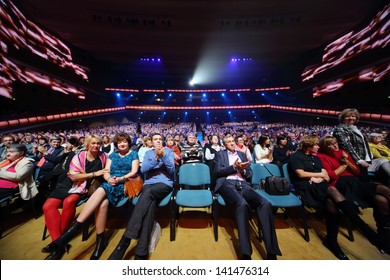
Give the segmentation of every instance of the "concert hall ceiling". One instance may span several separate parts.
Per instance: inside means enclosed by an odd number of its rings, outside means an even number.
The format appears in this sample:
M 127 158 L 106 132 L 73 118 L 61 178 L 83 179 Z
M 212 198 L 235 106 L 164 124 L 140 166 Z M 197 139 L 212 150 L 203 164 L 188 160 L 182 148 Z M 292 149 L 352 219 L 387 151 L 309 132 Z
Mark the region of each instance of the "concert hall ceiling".
M 229 67 L 232 58 L 252 58 L 246 64 L 236 65 L 241 71 L 228 71 L 220 72 L 217 79 L 211 84 L 215 87 L 225 87 L 246 86 L 251 87 L 280 86 L 297 80 L 305 66 L 319 61 L 321 47 L 373 17 L 384 5 L 387 1 L 377 0 L 328 0 L 324 1 L 302 0 L 291 1 L 279 0 L 252 1 L 214 0 L 210 1 L 156 0 L 133 1 L 127 0 L 71 0 L 63 1 L 41 0 L 14 1 L 24 14 L 44 28 L 85 53 L 85 62 L 93 68 L 92 60 L 108 63 L 94 69 L 99 69 L 97 82 L 103 87 L 183 88 L 187 87 L 197 68 L 224 64 Z M 140 67 L 141 58 L 161 58 L 160 65 L 144 65 Z M 210 64 L 210 57 L 215 57 L 217 61 Z

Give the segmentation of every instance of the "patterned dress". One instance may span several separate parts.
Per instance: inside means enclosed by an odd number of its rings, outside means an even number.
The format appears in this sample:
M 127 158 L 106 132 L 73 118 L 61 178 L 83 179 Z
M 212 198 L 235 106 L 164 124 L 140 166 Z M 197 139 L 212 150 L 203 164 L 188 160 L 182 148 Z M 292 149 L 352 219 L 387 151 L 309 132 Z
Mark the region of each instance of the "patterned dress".
M 133 160 L 139 160 L 138 155 L 136 151 L 131 151 L 130 153 L 123 157 L 117 152 L 112 153 L 109 157 L 111 161 L 110 171 L 111 177 L 121 177 L 131 172 L 132 164 Z M 106 182 L 101 185 L 101 186 L 105 191 L 108 199 L 111 204 L 115 206 L 124 198 L 124 182 L 122 182 L 117 185 L 112 186 Z

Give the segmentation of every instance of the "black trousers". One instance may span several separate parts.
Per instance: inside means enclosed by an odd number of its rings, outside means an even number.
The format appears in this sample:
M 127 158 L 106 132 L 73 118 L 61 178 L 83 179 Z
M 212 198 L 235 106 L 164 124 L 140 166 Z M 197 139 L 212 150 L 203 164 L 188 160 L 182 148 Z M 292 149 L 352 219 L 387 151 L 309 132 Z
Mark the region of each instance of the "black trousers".
M 263 232 L 263 237 L 267 252 L 269 254 L 281 255 L 276 234 L 274 223 L 274 217 L 272 211 L 272 206 L 269 201 L 262 197 L 246 182 L 241 182 L 242 186 L 242 190 L 237 190 L 236 185 L 237 180 L 226 180 L 219 190 L 219 193 L 223 198 L 228 206 L 234 207 L 235 211 L 235 217 L 238 229 L 239 241 L 240 250 L 242 254 L 248 255 L 252 255 L 252 249 L 250 241 L 249 228 L 249 221 L 251 208 L 255 210 Z
M 148 247 L 154 222 L 155 214 L 156 207 L 160 201 L 164 198 L 172 191 L 171 187 L 162 183 L 157 183 L 143 186 L 142 192 L 136 205 L 134 209 L 125 231 L 124 236 L 130 239 L 139 239 L 134 253 L 140 256 L 144 256 L 148 255 Z

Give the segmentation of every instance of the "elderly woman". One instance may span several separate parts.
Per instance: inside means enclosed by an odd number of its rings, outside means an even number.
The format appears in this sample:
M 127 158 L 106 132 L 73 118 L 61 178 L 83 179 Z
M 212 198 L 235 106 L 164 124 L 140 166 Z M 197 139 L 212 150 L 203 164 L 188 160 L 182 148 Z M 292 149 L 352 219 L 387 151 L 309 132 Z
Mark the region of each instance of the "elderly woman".
M 390 185 L 390 149 L 386 145 L 382 144 L 383 137 L 382 134 L 376 133 L 371 133 L 369 136 L 369 147 L 371 152 L 373 156 L 373 160 L 372 161 L 374 166 L 378 166 L 379 164 L 379 171 L 378 169 L 379 177 L 383 179 L 382 180 L 385 185 L 386 183 L 389 187 Z
M 0 162 L 0 198 L 6 197 L 15 193 L 20 192 L 20 196 L 25 200 L 31 199 L 38 193 L 33 176 L 34 168 L 33 159 L 26 157 L 27 149 L 24 144 L 12 144 L 7 148 L 6 155 L 6 159 Z
M 97 238 L 96 247 L 91 259 L 98 260 L 108 244 L 104 233 L 106 223 L 108 207 L 109 203 L 115 206 L 124 198 L 124 183 L 128 178 L 133 177 L 137 174 L 139 167 L 139 162 L 137 152 L 130 150 L 131 144 L 131 139 L 129 135 L 125 133 L 120 133 L 114 136 L 114 144 L 118 151 L 111 154 L 107 160 L 105 168 L 98 174 L 94 172 L 89 178 L 102 175 L 106 181 L 93 194 L 88 200 L 82 211 L 70 229 L 63 234 L 56 240 L 50 244 L 54 249 L 51 255 L 46 258 L 50 260 L 55 259 L 60 259 L 64 253 L 66 245 L 71 238 L 76 234 L 78 230 L 83 224 L 94 212 L 97 209 L 95 216 Z M 96 142 L 95 149 L 98 152 L 102 143 L 100 137 L 98 142 Z
M 369 146 L 367 141 L 362 132 L 357 128 L 356 124 L 358 123 L 360 116 L 359 112 L 353 108 L 347 108 L 342 111 L 339 115 L 339 120 L 340 124 L 334 129 L 333 135 L 338 141 L 340 148 L 346 150 L 352 157 L 355 163 L 357 163 L 360 169 L 360 173 L 359 177 L 364 181 L 369 182 L 368 173 L 368 169 L 371 163 L 372 159 Z
M 324 241 L 324 245 L 338 258 L 342 260 L 347 260 L 349 259 L 342 250 L 337 242 L 338 228 L 338 213 L 340 209 L 351 221 L 368 239 L 372 244 L 386 250 L 390 250 L 388 244 L 373 230 L 357 215 L 355 207 L 351 201 L 345 199 L 336 187 L 328 185 L 330 178 L 317 155 L 319 147 L 317 138 L 309 136 L 305 138 L 301 141 L 301 146 L 299 150 L 291 155 L 289 166 L 291 180 L 297 192 L 302 198 L 303 202 L 310 207 L 323 208 L 325 209 L 326 230 L 327 234 Z
M 390 216 L 389 211 L 390 193 L 390 189 L 384 185 L 364 182 L 360 180 L 357 176 L 359 174 L 360 170 L 347 151 L 339 149 L 336 138 L 329 136 L 325 136 L 320 139 L 320 152 L 318 155 L 330 178 L 329 186 L 334 186 L 350 200 L 358 202 L 360 206 L 362 202 L 367 201 L 374 205 L 374 216 L 377 223 L 378 233 L 390 237 Z

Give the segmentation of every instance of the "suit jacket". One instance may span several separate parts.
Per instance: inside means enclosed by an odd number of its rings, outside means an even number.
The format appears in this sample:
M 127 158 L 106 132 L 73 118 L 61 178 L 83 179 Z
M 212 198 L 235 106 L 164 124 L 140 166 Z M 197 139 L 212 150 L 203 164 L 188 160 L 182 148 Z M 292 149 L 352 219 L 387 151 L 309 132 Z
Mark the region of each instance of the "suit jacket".
M 61 156 L 64 154 L 64 148 L 61 146 L 54 149 L 54 151 L 50 154 L 44 155 L 44 156 L 46 160 L 41 169 L 49 170 L 53 170 L 57 164 L 61 163 L 63 161 L 64 157 L 65 156 Z
M 340 148 L 346 150 L 351 155 L 353 159 L 356 163 L 360 160 L 365 160 L 366 156 L 366 150 L 368 151 L 370 159 L 372 158 L 367 140 L 355 132 L 354 132 L 352 128 L 345 124 L 340 124 L 334 129 L 333 135 L 338 141 Z
M 222 186 L 226 179 L 229 175 L 235 174 L 238 172 L 232 167 L 234 166 L 229 164 L 229 160 L 227 150 L 224 150 L 217 152 L 214 159 L 214 169 L 215 175 L 217 179 L 216 180 L 215 192 L 217 192 L 221 186 Z M 253 172 L 249 165 L 248 165 L 245 170 L 246 170 L 245 174 L 241 176 L 246 180 L 249 180 L 252 176 Z M 248 161 L 247 157 L 246 156 L 243 152 L 237 151 L 238 155 L 242 162 L 244 162 Z

